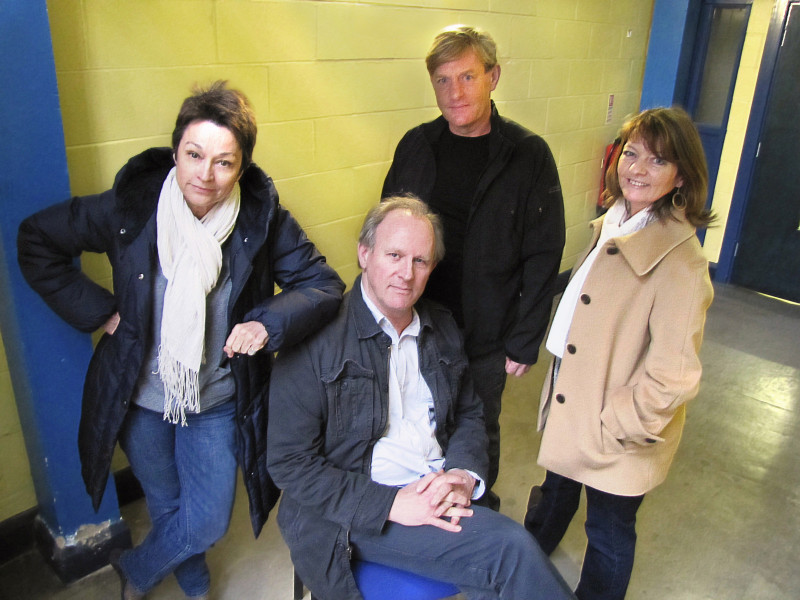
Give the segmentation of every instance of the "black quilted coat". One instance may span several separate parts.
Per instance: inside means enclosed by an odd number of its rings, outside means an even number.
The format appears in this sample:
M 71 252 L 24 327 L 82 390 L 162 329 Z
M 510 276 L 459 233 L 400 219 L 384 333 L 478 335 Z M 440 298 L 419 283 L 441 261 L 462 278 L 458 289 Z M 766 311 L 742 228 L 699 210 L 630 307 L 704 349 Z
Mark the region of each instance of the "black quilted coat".
M 121 320 L 114 335 L 103 335 L 94 352 L 85 381 L 79 436 L 79 449 L 85 485 L 97 510 L 105 488 L 113 452 L 145 356 L 152 308 L 152 282 L 158 271 L 156 240 L 156 207 L 163 182 L 174 165 L 171 148 L 154 148 L 132 158 L 118 174 L 112 189 L 100 194 L 74 198 L 36 213 L 21 223 L 18 238 L 18 261 L 26 280 L 58 315 L 81 331 L 94 331 L 118 310 Z M 268 391 L 273 352 L 295 344 L 335 316 L 345 285 L 308 239 L 294 218 L 280 204 L 272 179 L 256 166 L 250 165 L 240 178 L 241 208 L 230 240 L 232 289 L 228 309 L 228 330 L 238 323 L 254 320 L 261 322 L 270 334 L 268 346 L 254 356 L 238 355 L 230 362 L 236 385 L 235 399 L 238 430 L 238 459 L 248 494 L 253 531 L 258 535 L 280 493 L 267 473 L 266 444 L 268 413 Z M 84 251 L 107 253 L 113 272 L 113 295 L 81 273 L 73 260 Z M 276 283 L 283 292 L 275 295 Z

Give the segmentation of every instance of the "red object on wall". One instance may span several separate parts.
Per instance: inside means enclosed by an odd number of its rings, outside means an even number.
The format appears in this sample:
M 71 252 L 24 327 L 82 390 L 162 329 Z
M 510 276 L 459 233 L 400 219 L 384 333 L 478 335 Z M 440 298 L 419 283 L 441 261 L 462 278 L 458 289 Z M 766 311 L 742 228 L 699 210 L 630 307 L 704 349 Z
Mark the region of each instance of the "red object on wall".
M 608 169 L 612 166 L 616 165 L 621 151 L 621 140 L 618 136 L 614 141 L 607 145 L 605 151 L 601 171 L 600 191 L 597 202 L 598 211 L 603 210 L 603 193 L 606 189 L 605 180 Z

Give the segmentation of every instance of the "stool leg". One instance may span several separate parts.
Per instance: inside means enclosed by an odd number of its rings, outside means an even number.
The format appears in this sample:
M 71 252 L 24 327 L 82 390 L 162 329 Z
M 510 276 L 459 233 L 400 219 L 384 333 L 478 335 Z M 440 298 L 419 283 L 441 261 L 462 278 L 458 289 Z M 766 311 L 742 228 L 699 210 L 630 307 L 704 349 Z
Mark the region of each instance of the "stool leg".
M 293 587 L 294 589 L 293 596 L 294 600 L 303 600 L 304 594 L 304 585 L 296 571 L 294 571 L 294 583 Z

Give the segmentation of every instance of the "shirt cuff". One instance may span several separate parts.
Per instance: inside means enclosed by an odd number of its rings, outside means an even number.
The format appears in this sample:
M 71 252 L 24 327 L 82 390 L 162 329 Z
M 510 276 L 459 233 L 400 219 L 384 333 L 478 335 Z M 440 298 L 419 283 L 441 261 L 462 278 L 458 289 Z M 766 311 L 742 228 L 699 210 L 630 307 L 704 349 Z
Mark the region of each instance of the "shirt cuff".
M 485 492 L 486 487 L 484 481 L 475 473 L 467 469 L 463 469 L 471 475 L 472 475 L 476 482 L 471 499 L 472 500 L 477 500 L 481 498 Z

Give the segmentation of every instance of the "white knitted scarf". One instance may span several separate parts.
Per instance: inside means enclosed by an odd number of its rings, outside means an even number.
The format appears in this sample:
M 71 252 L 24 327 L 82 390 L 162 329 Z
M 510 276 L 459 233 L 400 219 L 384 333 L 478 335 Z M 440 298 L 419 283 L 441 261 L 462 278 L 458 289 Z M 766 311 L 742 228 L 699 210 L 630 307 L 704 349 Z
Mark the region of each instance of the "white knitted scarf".
M 167 281 L 163 305 L 158 363 L 158 371 L 165 391 L 164 419 L 172 423 L 186 425 L 186 411 L 199 411 L 199 390 L 198 375 L 204 352 L 204 340 L 206 328 L 206 296 L 217 282 L 222 266 L 221 245 L 233 231 L 240 207 L 240 191 L 238 182 L 227 199 L 217 204 L 200 220 L 195 217 L 186 202 L 176 180 L 176 168 L 172 168 L 162 186 L 157 209 L 157 247 L 162 271 Z

